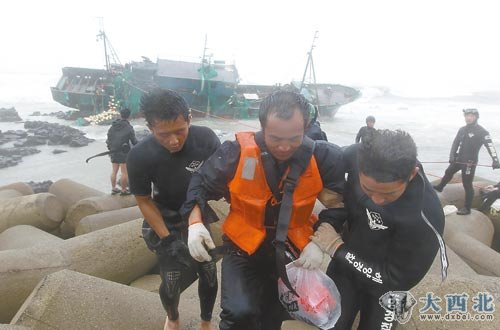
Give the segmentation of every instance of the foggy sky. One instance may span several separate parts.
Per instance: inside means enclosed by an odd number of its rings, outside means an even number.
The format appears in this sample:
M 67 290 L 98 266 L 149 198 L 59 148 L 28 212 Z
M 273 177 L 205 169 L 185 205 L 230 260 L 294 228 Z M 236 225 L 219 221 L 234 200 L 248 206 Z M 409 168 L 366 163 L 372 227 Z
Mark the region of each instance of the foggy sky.
M 217 59 L 235 61 L 244 83 L 287 83 L 292 79 L 301 80 L 314 31 L 319 30 L 314 56 L 317 77 L 320 82 L 339 83 L 356 86 L 387 86 L 399 94 L 415 96 L 449 96 L 487 90 L 500 90 L 500 33 L 499 5 L 494 1 L 432 1 L 428 0 L 412 1 L 355 1 L 275 1 L 269 0 L 237 1 L 195 1 L 191 0 L 167 1 L 142 0 L 138 1 L 16 1 L 2 2 L 0 13 L 0 74 L 18 72 L 59 74 L 62 66 L 75 66 L 103 68 L 104 60 L 101 43 L 96 42 L 96 35 L 101 27 L 97 17 L 104 17 L 104 27 L 122 63 L 148 56 L 153 60 L 159 58 L 200 60 L 204 39 L 207 33 L 209 52 Z

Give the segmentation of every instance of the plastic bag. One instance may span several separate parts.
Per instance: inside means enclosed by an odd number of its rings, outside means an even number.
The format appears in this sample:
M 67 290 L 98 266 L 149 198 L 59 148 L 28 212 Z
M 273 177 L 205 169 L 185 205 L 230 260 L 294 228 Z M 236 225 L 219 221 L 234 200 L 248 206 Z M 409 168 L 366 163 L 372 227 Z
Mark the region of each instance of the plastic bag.
M 329 329 L 334 326 L 341 314 L 341 301 L 339 292 L 333 280 L 320 270 L 309 270 L 302 267 L 295 266 L 293 262 L 287 265 L 287 273 L 291 284 L 300 297 L 295 296 L 286 286 L 280 278 L 278 284 L 279 299 L 285 309 L 293 318 L 315 326 L 321 329 Z

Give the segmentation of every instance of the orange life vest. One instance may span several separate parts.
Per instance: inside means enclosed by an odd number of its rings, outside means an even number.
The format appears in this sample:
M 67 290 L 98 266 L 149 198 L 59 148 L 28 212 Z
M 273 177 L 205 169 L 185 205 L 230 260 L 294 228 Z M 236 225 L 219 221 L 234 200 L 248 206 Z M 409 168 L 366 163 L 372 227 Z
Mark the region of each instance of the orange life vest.
M 267 182 L 260 155 L 261 151 L 255 141 L 255 132 L 243 132 L 236 135 L 237 140 L 241 148 L 238 166 L 234 177 L 229 184 L 230 198 L 231 198 L 230 211 L 222 227 L 224 233 L 240 248 L 250 254 L 254 253 L 263 242 L 267 231 L 264 226 L 266 205 L 273 196 Z M 300 177 L 293 194 L 293 208 L 288 230 L 288 237 L 296 247 L 302 250 L 308 243 L 313 232 L 312 226 L 316 219 L 312 212 L 317 196 L 323 188 L 322 182 L 314 155 L 312 156 L 307 168 Z

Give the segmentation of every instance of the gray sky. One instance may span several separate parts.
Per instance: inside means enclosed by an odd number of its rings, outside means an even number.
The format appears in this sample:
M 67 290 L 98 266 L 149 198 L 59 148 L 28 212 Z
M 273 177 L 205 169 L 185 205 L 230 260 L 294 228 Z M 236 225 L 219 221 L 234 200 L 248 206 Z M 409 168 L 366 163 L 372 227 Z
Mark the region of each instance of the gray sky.
M 205 34 L 208 34 L 208 46 L 215 59 L 235 60 L 244 83 L 285 83 L 293 79 L 300 80 L 305 66 L 307 55 L 315 30 L 320 31 L 314 52 L 317 77 L 320 82 L 339 83 L 358 86 L 387 86 L 399 94 L 417 96 L 446 96 L 486 90 L 500 90 L 500 25 L 498 1 L 477 0 L 473 1 L 426 0 L 412 1 L 399 0 L 299 1 L 237 1 L 196 1 L 192 0 L 164 1 L 143 0 L 139 1 L 30 1 L 17 0 L 2 3 L 0 14 L 0 74 L 18 72 L 58 74 L 62 66 L 104 67 L 102 44 L 96 42 L 96 35 L 100 27 L 98 17 L 104 17 L 105 29 L 122 62 L 141 59 L 142 54 L 151 58 L 190 59 L 198 61 L 202 53 Z

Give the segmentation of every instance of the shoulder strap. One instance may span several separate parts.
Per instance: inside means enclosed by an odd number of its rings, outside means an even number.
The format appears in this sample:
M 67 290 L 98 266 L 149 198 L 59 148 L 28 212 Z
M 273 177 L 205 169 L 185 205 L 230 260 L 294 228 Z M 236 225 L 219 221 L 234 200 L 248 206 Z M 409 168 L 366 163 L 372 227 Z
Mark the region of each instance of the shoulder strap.
M 291 218 L 293 203 L 293 193 L 296 187 L 299 178 L 309 165 L 310 160 L 313 155 L 315 146 L 315 142 L 306 136 L 304 136 L 302 144 L 292 157 L 289 172 L 283 183 L 283 198 L 281 195 L 279 188 L 274 161 L 272 157 L 267 151 L 263 137 L 262 132 L 257 132 L 255 140 L 261 151 L 261 157 L 268 185 L 276 200 L 281 203 L 274 243 L 276 251 L 276 259 L 277 271 L 283 282 L 291 292 L 298 296 L 296 292 L 293 288 L 288 278 L 286 270 L 286 259 L 285 254 L 287 250 L 287 239 L 288 229 Z

